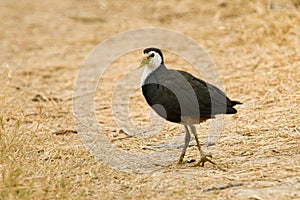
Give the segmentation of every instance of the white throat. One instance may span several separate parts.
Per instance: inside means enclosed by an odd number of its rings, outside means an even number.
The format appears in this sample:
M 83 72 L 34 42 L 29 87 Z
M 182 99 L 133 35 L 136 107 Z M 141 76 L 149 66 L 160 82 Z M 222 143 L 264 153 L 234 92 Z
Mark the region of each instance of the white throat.
M 155 70 L 160 67 L 161 63 L 162 63 L 162 59 L 160 55 L 157 52 L 151 51 L 147 54 L 149 55 L 154 54 L 154 55 L 149 62 L 149 63 L 144 66 L 144 70 L 142 75 L 140 84 L 142 87 L 147 77 Z
M 141 79 L 140 86 L 143 86 L 146 79 L 156 68 L 150 68 L 147 64 L 144 68 L 143 75 L 142 73 Z

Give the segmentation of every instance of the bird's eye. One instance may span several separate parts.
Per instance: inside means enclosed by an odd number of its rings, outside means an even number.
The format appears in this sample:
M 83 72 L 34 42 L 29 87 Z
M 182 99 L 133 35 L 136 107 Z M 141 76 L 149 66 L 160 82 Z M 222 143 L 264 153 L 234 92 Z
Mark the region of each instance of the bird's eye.
M 149 58 L 150 57 L 154 57 L 154 53 L 150 54 Z

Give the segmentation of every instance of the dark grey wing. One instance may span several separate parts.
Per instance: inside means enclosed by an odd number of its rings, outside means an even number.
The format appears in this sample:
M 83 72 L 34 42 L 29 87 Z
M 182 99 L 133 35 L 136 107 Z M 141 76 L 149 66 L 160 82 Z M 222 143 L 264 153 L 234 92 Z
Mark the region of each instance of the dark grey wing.
M 232 101 L 228 98 L 224 92 L 217 87 L 213 85 L 195 77 L 188 73 L 183 71 L 177 71 L 182 74 L 191 85 L 197 95 L 197 97 L 201 113 L 201 116 L 212 117 L 217 114 L 232 114 L 236 113 L 236 111 L 233 107 L 234 105 Z
M 177 70 L 169 70 L 162 66 L 161 66 L 146 79 L 145 83 L 142 87 L 143 93 L 149 105 L 162 117 L 173 122 L 181 122 L 181 116 L 187 116 L 200 119 L 201 118 L 214 118 L 216 114 L 234 113 L 237 111 L 232 106 L 232 102 L 226 97 L 225 93 L 215 86 L 197 78 L 186 72 Z
M 175 104 L 176 108 L 172 113 L 173 115 L 175 111 L 177 115 L 184 116 L 188 116 L 200 119 L 200 117 L 209 118 L 211 117 L 206 114 L 202 113 L 201 105 L 202 107 L 210 106 L 210 102 L 207 100 L 205 103 L 206 98 L 202 98 L 202 105 L 199 102 L 197 91 L 194 87 L 195 87 L 194 83 L 190 82 L 193 76 L 191 75 L 187 76 L 188 73 L 184 74 L 180 71 L 174 70 L 169 70 L 165 71 L 161 70 L 156 73 L 155 78 L 162 89 L 160 90 L 161 92 L 159 96 L 161 100 L 165 104 Z M 207 87 L 204 84 L 202 87 L 206 89 L 202 89 L 207 91 Z

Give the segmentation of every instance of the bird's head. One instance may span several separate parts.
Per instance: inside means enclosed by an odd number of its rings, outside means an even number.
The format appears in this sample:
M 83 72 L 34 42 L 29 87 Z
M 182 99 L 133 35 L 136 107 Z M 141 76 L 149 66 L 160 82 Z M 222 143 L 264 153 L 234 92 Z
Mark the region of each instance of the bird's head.
M 139 67 L 147 66 L 148 67 L 152 69 L 156 69 L 157 68 L 162 64 L 164 64 L 162 52 L 158 49 L 156 48 L 148 48 L 144 50 L 142 56 L 143 54 L 143 59 Z

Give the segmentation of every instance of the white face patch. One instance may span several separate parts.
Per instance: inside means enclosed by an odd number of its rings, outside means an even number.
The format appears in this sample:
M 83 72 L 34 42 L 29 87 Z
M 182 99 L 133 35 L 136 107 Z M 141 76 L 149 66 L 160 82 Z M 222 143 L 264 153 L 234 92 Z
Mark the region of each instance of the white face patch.
M 150 53 L 144 54 L 142 55 L 145 56 L 149 58 L 149 62 L 146 66 L 145 64 L 145 67 L 149 67 L 149 68 L 154 70 L 158 68 L 161 64 L 162 63 L 162 59 L 160 55 L 157 52 L 153 51 L 148 52 Z M 153 54 L 154 54 L 154 56 L 150 56 Z
M 141 84 L 142 86 L 148 76 L 161 65 L 162 61 L 161 55 L 154 51 L 150 51 L 149 53 L 145 54 L 143 52 L 143 57 L 145 57 L 149 58 L 149 63 L 144 66 L 144 71 L 141 78 Z M 153 54 L 154 54 L 154 56 L 150 56 Z

